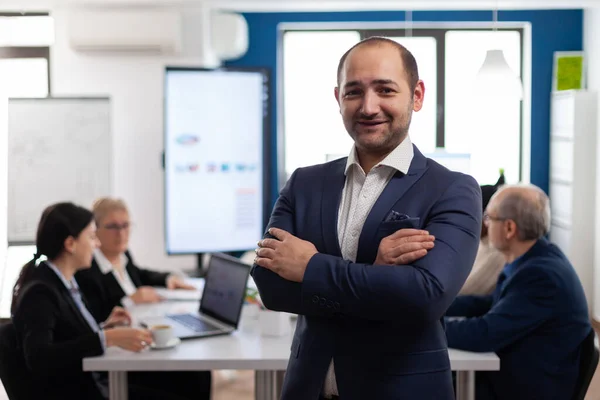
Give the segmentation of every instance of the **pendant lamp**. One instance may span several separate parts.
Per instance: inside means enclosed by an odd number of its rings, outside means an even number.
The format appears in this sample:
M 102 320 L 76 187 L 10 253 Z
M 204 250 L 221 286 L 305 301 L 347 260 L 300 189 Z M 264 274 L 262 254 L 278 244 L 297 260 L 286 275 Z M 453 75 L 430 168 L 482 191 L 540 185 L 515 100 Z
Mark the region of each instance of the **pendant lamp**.
M 475 78 L 475 90 L 480 96 L 509 98 L 521 100 L 523 96 L 523 90 L 522 83 L 518 75 L 511 69 L 506 60 L 503 51 L 499 49 L 488 50 L 484 61 Z M 493 30 L 496 31 L 498 9 L 494 10 L 494 25 Z

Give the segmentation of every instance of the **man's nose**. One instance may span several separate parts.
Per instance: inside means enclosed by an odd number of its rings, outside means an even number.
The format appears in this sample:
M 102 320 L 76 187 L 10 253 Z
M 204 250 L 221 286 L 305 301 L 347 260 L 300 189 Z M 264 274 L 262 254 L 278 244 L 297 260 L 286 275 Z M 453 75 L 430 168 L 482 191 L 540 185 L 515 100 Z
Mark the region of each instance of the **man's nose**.
M 367 91 L 364 95 L 361 109 L 361 113 L 367 116 L 372 116 L 378 114 L 380 110 L 379 102 L 379 98 L 375 92 L 371 91 Z

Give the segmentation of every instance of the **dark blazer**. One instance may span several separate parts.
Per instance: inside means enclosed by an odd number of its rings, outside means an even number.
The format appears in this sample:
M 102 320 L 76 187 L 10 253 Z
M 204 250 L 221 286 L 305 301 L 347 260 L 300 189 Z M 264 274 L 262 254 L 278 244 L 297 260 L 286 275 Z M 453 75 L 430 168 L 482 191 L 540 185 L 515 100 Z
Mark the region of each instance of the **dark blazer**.
M 41 263 L 33 272 L 32 280 L 22 289 L 12 319 L 16 329 L 18 341 L 22 348 L 27 366 L 31 372 L 32 381 L 27 384 L 34 386 L 37 398 L 44 399 L 78 400 L 85 399 L 103 399 L 92 373 L 82 371 L 82 358 L 102 355 L 103 350 L 98 333 L 94 333 L 78 309 L 69 292 L 60 279 L 45 263 Z
M 127 295 L 125 293 L 112 273 L 103 274 L 98 265 L 97 261 L 94 258 L 91 268 L 78 271 L 75 276 L 82 292 L 85 296 L 88 302 L 90 311 L 94 317 L 98 322 L 105 321 L 108 317 L 115 306 L 122 306 L 121 299 Z M 128 250 L 125 254 L 128 260 L 126 270 L 135 286 L 165 286 L 168 273 L 157 272 L 140 268 L 135 265 Z
M 541 238 L 527 253 L 505 268 L 499 279 L 496 291 L 490 296 L 459 296 L 448 310 L 448 316 L 466 316 L 470 318 L 447 322 L 446 333 L 450 347 L 479 352 L 496 352 L 501 359 L 501 371 L 478 375 L 478 400 L 498 399 L 561 400 L 572 398 L 579 369 L 579 362 L 582 343 L 591 330 L 586 299 L 579 278 L 570 263 L 558 247 Z
M 282 394 L 284 400 L 311 400 L 319 397 L 330 361 L 334 360 L 336 378 L 341 399 L 428 399 L 445 400 L 454 399 L 449 360 L 442 317 L 462 286 L 471 269 L 478 247 L 482 216 L 480 187 L 472 177 L 451 171 L 423 156 L 414 146 L 414 156 L 407 174 L 396 173 L 373 206 L 360 234 L 356 263 L 342 259 L 337 230 L 338 211 L 345 180 L 346 158 L 323 164 L 296 170 L 283 189 L 271 215 L 269 226 L 280 228 L 314 244 L 319 252 L 309 262 L 302 283 L 291 282 L 264 268 L 254 265 L 252 274 L 266 308 L 299 314 Z M 402 228 L 424 228 L 436 237 L 435 246 L 425 257 L 411 265 L 397 266 L 373 266 L 381 239 Z M 406 215 L 405 219 L 391 222 L 384 221 L 392 210 Z

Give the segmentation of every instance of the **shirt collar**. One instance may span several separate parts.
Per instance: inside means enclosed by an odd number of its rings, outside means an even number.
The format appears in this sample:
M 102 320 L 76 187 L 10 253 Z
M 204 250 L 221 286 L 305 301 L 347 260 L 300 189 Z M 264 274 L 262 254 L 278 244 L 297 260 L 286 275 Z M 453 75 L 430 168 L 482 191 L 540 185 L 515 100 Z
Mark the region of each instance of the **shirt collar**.
M 405 174 L 407 173 L 414 155 L 414 150 L 409 136 L 405 136 L 407 137 L 389 154 L 379 163 L 374 168 L 381 166 L 387 166 L 392 168 Z M 360 166 L 355 144 L 352 149 L 348 157 L 345 170 L 345 174 L 347 175 L 350 168 L 354 165 Z
M 55 272 L 55 273 L 63 283 L 68 290 L 74 289 L 79 290 L 79 287 L 74 277 L 72 279 L 69 283 L 62 273 L 57 267 L 56 265 L 49 261 L 45 261 L 46 265 L 48 265 L 49 268 Z
M 113 265 L 102 252 L 100 249 L 95 249 L 94 254 L 94 258 L 95 258 L 100 270 L 103 274 L 107 274 L 113 271 Z M 128 260 L 127 256 L 121 252 L 120 259 L 121 266 L 125 266 L 127 264 Z
M 531 249 L 527 251 L 527 252 L 520 256 L 514 259 L 511 263 L 507 263 L 504 268 L 504 272 L 507 278 L 511 276 L 524 258 L 531 250 Z

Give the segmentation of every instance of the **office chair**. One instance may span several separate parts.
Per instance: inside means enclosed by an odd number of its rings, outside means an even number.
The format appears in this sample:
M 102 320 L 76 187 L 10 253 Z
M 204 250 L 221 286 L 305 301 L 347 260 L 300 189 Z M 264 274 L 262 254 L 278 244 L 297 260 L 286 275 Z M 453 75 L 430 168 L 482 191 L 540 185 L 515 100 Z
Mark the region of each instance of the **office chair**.
M 31 374 L 26 365 L 22 351 L 18 343 L 16 331 L 11 321 L 0 326 L 0 378 L 10 400 L 34 400 L 36 396 L 32 387 L 30 378 Z
M 584 400 L 585 396 L 599 361 L 600 353 L 594 342 L 595 338 L 595 333 L 593 329 L 588 336 L 584 340 L 582 344 L 579 375 L 577 379 L 576 388 L 573 400 Z

